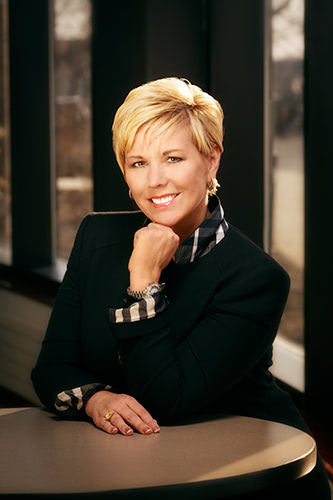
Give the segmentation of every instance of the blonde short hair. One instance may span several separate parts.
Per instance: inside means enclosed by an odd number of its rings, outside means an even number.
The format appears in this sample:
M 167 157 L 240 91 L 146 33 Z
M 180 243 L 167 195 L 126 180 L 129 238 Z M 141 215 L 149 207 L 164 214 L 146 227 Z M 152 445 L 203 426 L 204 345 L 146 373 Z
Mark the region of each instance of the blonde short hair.
M 216 146 L 222 154 L 223 150 L 223 109 L 217 100 L 197 86 L 191 84 L 188 80 L 170 77 L 148 82 L 130 91 L 123 103 L 116 112 L 112 128 L 113 136 L 113 147 L 117 161 L 124 174 L 125 154 L 131 149 L 138 131 L 141 127 L 146 127 L 153 138 L 157 137 L 170 128 L 182 125 L 188 125 L 194 143 L 201 154 L 208 156 Z

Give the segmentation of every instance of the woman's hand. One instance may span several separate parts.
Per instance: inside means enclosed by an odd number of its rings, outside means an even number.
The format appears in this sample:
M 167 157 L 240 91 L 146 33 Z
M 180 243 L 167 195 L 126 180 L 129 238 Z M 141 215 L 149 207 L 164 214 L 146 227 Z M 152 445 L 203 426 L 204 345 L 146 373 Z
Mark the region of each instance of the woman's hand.
M 146 286 L 153 282 L 158 283 L 162 271 L 169 263 L 177 249 L 179 244 L 179 236 L 169 227 L 154 223 L 151 223 L 147 226 L 142 228 L 135 233 L 134 242 L 134 246 L 128 266 L 130 273 L 130 287 L 132 291 L 144 290 Z
M 109 433 L 114 434 L 119 432 L 124 435 L 133 435 L 133 428 L 142 434 L 149 434 L 159 432 L 159 426 L 146 409 L 132 397 L 125 394 L 118 394 L 103 390 L 95 393 L 89 398 L 85 405 L 86 414 L 91 418 L 96 426 Z M 109 421 L 105 418 L 106 414 L 110 411 L 115 412 Z

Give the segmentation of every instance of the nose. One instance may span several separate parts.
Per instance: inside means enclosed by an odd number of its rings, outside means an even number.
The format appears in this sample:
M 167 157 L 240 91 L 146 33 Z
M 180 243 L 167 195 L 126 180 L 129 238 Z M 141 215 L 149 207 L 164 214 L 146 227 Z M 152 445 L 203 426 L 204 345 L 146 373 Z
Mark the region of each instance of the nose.
M 167 174 L 166 170 L 164 166 L 158 163 L 152 165 L 150 165 L 148 175 L 148 187 L 153 188 L 164 186 L 166 185 L 168 181 Z

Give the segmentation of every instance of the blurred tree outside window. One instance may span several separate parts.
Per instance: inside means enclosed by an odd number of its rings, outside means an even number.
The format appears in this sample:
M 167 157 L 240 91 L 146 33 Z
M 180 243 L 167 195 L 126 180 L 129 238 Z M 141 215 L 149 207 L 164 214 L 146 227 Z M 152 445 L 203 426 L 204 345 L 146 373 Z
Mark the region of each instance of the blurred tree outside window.
M 93 202 L 92 165 L 91 115 L 91 7 L 89 0 L 53 0 L 54 36 L 53 48 L 54 52 L 55 142 L 57 221 L 57 232 L 56 257 L 67 260 L 79 225 L 83 217 L 92 210 Z
M 304 0 L 271 0 L 271 74 L 270 78 L 271 120 L 271 133 L 270 200 L 271 206 L 270 253 L 287 271 L 291 278 L 291 291 L 278 333 L 297 343 L 303 343 L 304 325 L 304 217 L 304 165 L 303 104 L 304 22 Z
M 11 264 L 11 189 L 10 182 L 11 178 L 10 159 L 10 118 L 9 85 L 9 74 L 8 19 L 8 0 L 0 0 L 0 263 Z

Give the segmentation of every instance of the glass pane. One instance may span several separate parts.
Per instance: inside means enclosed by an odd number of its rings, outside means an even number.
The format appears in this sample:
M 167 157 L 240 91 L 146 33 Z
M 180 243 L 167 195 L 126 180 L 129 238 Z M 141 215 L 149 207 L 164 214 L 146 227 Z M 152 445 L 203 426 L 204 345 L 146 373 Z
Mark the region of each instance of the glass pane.
M 10 176 L 10 134 L 9 101 L 9 60 L 8 37 L 8 4 L 7 0 L 0 0 L 0 261 L 7 264 L 11 264 L 11 199 Z
M 86 214 L 92 211 L 93 200 L 92 195 L 93 190 L 91 160 L 92 155 L 91 138 L 91 66 L 90 62 L 91 52 L 90 48 L 91 38 L 91 6 L 89 0 L 54 0 L 54 74 L 56 145 L 55 145 L 56 155 L 57 225 L 57 257 L 67 260 L 79 223 Z
M 272 131 L 271 200 L 272 217 L 271 222 L 271 253 L 284 267 L 291 276 L 291 290 L 279 333 L 298 343 L 303 343 L 304 317 L 303 303 L 304 291 L 303 282 L 304 260 L 304 170 L 303 103 L 304 22 L 304 2 L 300 0 L 272 0 L 272 26 L 271 97 L 272 101 L 271 126 Z

